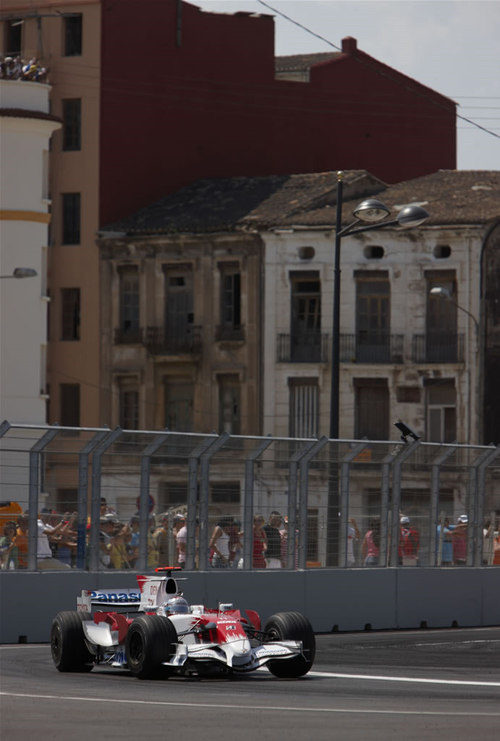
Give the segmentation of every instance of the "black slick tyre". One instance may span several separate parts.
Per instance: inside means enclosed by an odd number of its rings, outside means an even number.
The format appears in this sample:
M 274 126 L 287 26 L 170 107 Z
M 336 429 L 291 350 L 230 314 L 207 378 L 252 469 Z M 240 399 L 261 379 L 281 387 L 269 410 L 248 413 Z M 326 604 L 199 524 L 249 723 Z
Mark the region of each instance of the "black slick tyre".
M 160 672 L 163 661 L 168 661 L 175 652 L 175 648 L 178 641 L 177 633 L 173 624 L 168 618 L 156 615 L 141 615 L 133 621 L 128 631 L 126 641 L 126 658 L 129 669 L 134 676 L 143 679 L 156 677 Z
M 266 642 L 287 640 L 302 641 L 303 647 L 303 655 L 287 659 L 272 660 L 267 663 L 267 667 L 272 674 L 280 678 L 295 678 L 305 675 L 312 667 L 315 655 L 315 639 L 312 627 L 308 619 L 298 612 L 281 612 L 271 616 L 265 625 L 264 631 L 267 636 Z
M 93 666 L 93 658 L 86 645 L 82 622 L 92 620 L 91 614 L 85 612 L 69 611 L 58 612 L 54 619 L 51 629 L 51 652 L 53 661 L 57 669 L 62 672 L 89 672 Z

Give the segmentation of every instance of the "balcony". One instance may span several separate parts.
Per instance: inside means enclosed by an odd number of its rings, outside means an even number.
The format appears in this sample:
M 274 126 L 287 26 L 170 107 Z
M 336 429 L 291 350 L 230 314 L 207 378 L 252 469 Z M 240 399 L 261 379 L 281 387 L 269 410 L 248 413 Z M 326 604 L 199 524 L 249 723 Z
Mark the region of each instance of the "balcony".
M 313 330 L 309 332 L 299 333 L 293 335 L 281 333 L 277 335 L 277 362 L 308 363 L 324 363 L 329 362 L 329 335 Z
M 428 363 L 464 363 L 464 335 L 450 332 L 432 332 L 424 335 L 414 335 L 412 342 L 412 361 L 419 364 Z
M 201 338 L 201 326 L 191 326 L 185 331 L 167 331 L 161 327 L 146 327 L 144 344 L 151 355 L 196 355 L 200 353 L 202 345 Z
M 356 334 L 340 334 L 340 362 L 347 362 L 373 364 L 403 364 L 404 335 L 395 335 L 386 333 L 374 332 L 359 332 Z
M 143 338 L 143 330 L 140 328 L 116 328 L 114 332 L 114 344 L 142 344 Z

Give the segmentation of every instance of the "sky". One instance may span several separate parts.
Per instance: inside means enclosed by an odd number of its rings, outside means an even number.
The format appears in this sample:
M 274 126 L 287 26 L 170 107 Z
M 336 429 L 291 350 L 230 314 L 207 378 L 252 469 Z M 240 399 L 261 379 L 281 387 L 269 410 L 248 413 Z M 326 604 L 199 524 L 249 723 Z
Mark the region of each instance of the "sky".
M 457 119 L 457 169 L 500 170 L 500 0 L 264 0 L 268 4 L 340 48 L 342 37 L 353 36 L 358 40 L 358 48 L 375 58 L 455 101 L 459 115 L 494 133 L 488 133 L 461 119 Z M 207 11 L 232 13 L 242 11 L 275 15 L 275 53 L 281 55 L 334 51 L 331 46 L 266 7 L 257 0 L 188 0 L 193 4 Z

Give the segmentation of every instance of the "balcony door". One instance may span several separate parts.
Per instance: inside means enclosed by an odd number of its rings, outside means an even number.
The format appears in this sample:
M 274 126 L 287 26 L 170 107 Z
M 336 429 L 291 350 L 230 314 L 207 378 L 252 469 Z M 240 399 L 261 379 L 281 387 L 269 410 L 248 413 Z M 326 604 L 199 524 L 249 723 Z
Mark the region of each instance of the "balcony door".
M 377 274 L 373 271 L 360 271 L 356 276 L 356 362 L 375 363 L 390 362 L 390 285 L 386 271 Z
M 290 274 L 291 282 L 291 362 L 319 362 L 321 358 L 321 289 L 318 271 L 309 272 L 294 272 Z
M 193 279 L 191 265 L 165 268 L 165 345 L 171 351 L 184 352 L 192 349 L 194 329 L 193 324 L 194 320 L 193 307 Z

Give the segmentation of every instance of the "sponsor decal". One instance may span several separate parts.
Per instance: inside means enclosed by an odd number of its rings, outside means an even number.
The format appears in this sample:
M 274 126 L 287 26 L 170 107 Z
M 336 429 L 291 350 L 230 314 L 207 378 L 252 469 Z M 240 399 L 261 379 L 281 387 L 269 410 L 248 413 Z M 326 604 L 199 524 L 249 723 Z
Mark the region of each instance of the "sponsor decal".
M 114 602 L 118 604 L 140 602 L 140 593 L 132 590 L 125 590 L 116 592 L 106 591 L 91 591 L 91 598 L 92 602 L 103 602 L 113 604 Z

